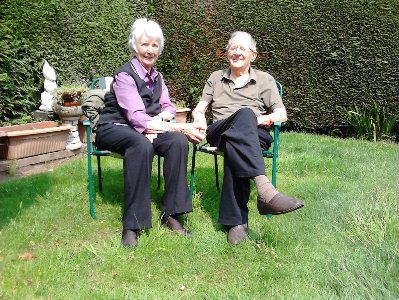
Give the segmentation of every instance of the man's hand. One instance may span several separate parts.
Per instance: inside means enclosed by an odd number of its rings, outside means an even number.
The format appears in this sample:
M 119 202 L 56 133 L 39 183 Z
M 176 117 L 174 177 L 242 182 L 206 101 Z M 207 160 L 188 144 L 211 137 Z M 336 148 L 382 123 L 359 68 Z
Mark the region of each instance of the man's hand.
M 200 133 L 204 134 L 207 128 L 207 124 L 205 116 L 205 113 L 209 104 L 208 102 L 204 101 L 199 101 L 199 102 L 196 107 L 193 111 L 193 116 L 194 120 L 193 125 Z
M 283 122 L 287 121 L 287 114 L 284 106 L 279 108 L 275 108 L 271 114 L 263 115 L 257 117 L 258 125 L 259 126 L 270 126 L 275 122 Z
M 196 112 L 192 115 L 194 115 L 194 120 L 193 124 L 194 128 L 195 128 L 201 133 L 205 133 L 205 132 L 207 128 L 207 124 L 206 119 L 204 113 L 200 112 Z
M 257 117 L 258 125 L 259 126 L 267 126 L 267 127 L 272 125 L 273 123 L 273 122 L 270 117 L 269 115 L 262 115 Z
M 195 144 L 197 144 L 201 142 L 205 137 L 205 135 L 196 128 L 194 126 L 192 123 L 181 123 L 183 124 L 179 124 L 179 131 L 186 135 L 189 141 Z

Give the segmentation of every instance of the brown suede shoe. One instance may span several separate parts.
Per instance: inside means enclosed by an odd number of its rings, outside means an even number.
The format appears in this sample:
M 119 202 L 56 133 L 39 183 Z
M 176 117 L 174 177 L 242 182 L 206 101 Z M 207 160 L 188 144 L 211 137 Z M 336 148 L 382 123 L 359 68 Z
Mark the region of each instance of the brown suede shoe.
M 179 221 L 171 216 L 165 217 L 163 216 L 161 219 L 161 224 L 166 226 L 171 230 L 181 235 L 190 237 L 192 235 L 190 231 L 182 226 Z
M 123 230 L 122 235 L 121 245 L 124 247 L 132 247 L 137 246 L 138 242 L 138 234 L 136 231 L 132 230 Z
M 284 214 L 295 210 L 300 208 L 304 206 L 304 204 L 301 200 L 290 197 L 281 193 L 276 194 L 268 203 L 260 201 L 258 196 L 257 208 L 260 214 L 263 215 L 271 214 L 274 215 Z
M 228 242 L 233 245 L 237 245 L 246 239 L 248 230 L 248 225 L 246 224 L 240 224 L 242 225 L 237 225 L 232 227 L 228 230 L 227 237 Z

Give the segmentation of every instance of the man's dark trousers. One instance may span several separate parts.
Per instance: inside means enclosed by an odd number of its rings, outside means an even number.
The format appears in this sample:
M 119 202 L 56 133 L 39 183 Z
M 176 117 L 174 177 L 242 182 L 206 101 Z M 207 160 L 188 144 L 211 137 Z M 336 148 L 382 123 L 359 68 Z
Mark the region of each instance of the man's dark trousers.
M 269 148 L 272 142 L 272 138 L 266 130 L 258 128 L 257 119 L 253 111 L 248 108 L 242 108 L 224 120 L 220 120 L 214 123 L 207 128 L 207 140 L 212 146 L 216 146 L 224 152 L 224 174 L 219 212 L 219 223 L 224 225 L 231 226 L 242 224 L 248 223 L 248 202 L 250 194 L 250 179 L 256 176 L 265 174 L 265 167 L 262 149 Z

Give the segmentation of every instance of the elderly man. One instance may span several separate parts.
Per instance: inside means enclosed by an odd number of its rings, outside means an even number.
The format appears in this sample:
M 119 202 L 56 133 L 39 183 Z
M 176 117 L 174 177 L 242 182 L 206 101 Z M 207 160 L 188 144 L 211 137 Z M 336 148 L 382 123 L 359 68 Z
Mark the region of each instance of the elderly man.
M 219 215 L 219 222 L 228 228 L 227 238 L 230 243 L 236 245 L 243 241 L 246 237 L 248 229 L 248 202 L 250 194 L 250 179 L 254 180 L 258 192 L 257 205 L 260 214 L 282 214 L 290 212 L 302 207 L 302 202 L 277 191 L 266 176 L 262 148 L 269 148 L 273 139 L 265 128 L 276 121 L 286 121 L 287 117 L 285 108 L 276 86 L 274 78 L 269 74 L 252 68 L 251 63 L 257 58 L 256 43 L 249 33 L 237 31 L 232 34 L 226 48 L 230 67 L 225 70 L 220 70 L 211 74 L 204 87 L 201 99 L 194 111 L 194 126 L 200 130 L 206 130 L 206 138 L 209 143 L 224 151 L 224 174 Z M 210 105 L 213 117 L 213 124 L 207 127 L 204 114 Z

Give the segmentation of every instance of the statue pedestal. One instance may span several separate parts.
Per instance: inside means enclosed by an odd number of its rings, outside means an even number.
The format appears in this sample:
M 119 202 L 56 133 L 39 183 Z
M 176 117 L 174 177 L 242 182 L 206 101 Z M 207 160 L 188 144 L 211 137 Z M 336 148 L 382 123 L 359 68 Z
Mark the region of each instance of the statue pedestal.
M 83 114 L 81 106 L 72 106 L 68 107 L 59 105 L 54 105 L 53 110 L 60 118 L 62 120 L 63 124 L 67 124 L 72 126 L 67 141 L 66 149 L 71 150 L 75 150 L 81 148 L 82 144 L 79 135 L 78 126 L 79 120 Z

